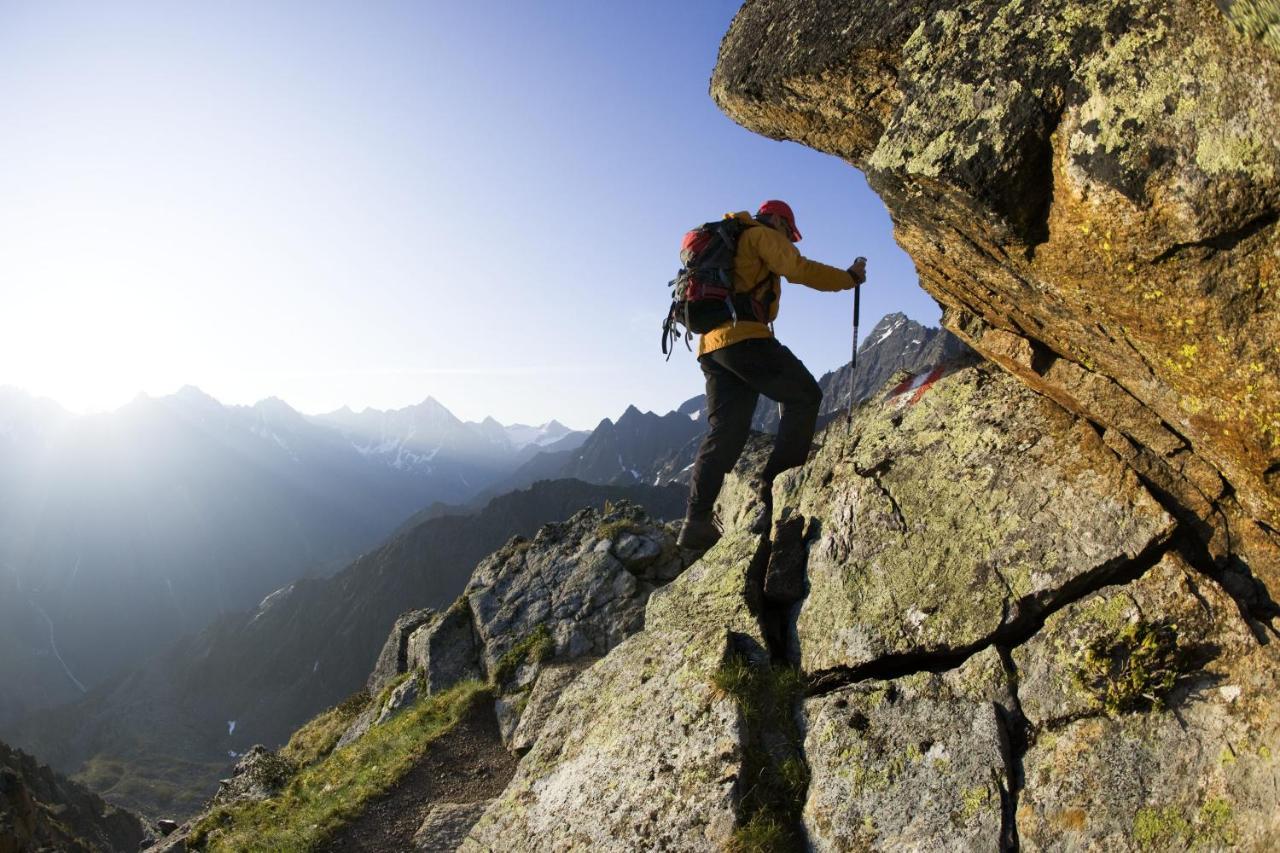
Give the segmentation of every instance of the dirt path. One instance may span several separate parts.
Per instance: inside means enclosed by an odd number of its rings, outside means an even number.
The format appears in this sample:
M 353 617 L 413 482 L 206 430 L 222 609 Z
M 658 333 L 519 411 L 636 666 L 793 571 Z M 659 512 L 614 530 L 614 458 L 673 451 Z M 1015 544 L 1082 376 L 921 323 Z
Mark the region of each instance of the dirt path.
M 419 761 L 396 786 L 370 805 L 360 816 L 340 831 L 322 850 L 328 853 L 401 853 L 415 849 L 413 838 L 432 806 L 443 803 L 474 804 L 494 798 L 503 790 L 514 774 L 516 759 L 502 746 L 491 702 L 478 702 L 469 714 L 450 731 L 432 743 Z

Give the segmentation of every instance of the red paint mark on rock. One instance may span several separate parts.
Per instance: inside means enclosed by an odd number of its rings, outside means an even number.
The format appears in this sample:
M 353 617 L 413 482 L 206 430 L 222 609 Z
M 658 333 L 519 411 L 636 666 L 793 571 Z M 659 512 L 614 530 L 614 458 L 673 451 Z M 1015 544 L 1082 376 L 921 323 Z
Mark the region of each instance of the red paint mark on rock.
M 929 371 L 909 377 L 894 388 L 887 399 L 899 406 L 913 405 L 918 402 L 934 383 L 946 373 L 946 365 L 938 365 Z

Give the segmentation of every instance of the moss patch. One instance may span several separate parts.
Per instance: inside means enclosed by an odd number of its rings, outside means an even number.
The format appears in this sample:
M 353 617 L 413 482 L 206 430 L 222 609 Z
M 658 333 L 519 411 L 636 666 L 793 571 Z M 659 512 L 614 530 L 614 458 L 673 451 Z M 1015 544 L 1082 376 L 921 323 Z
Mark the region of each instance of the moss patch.
M 541 662 L 550 658 L 555 653 L 555 643 L 546 624 L 540 625 L 510 648 L 497 662 L 492 673 L 492 682 L 500 686 L 512 676 L 518 668 L 527 662 Z
M 1087 693 L 1110 715 L 1146 710 L 1161 706 L 1165 697 L 1188 668 L 1185 651 L 1180 647 L 1177 626 L 1168 619 L 1154 622 L 1140 620 L 1128 624 L 1115 634 L 1093 640 L 1082 649 L 1077 659 L 1073 674 L 1076 684 Z
M 375 726 L 363 737 L 298 772 L 279 795 L 262 801 L 235 804 L 214 809 L 194 827 L 188 846 L 193 849 L 219 851 L 257 849 L 279 851 L 302 851 L 314 849 L 345 823 L 360 813 L 368 800 L 391 788 L 415 763 L 431 742 L 455 726 L 475 703 L 491 698 L 487 686 L 472 680 L 422 700 L 381 726 Z
M 1179 806 L 1143 807 L 1134 815 L 1133 838 L 1140 850 L 1155 851 L 1173 849 L 1221 849 L 1235 844 L 1233 810 L 1229 801 L 1219 798 L 1210 798 L 1204 802 L 1193 816 L 1188 817 Z

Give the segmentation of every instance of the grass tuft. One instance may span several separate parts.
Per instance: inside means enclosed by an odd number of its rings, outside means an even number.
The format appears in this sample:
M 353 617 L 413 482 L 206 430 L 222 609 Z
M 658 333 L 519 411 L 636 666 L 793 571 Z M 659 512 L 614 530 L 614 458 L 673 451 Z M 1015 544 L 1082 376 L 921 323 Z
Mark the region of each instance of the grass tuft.
M 525 662 L 541 662 L 550 658 L 555 653 L 555 645 L 547 626 L 544 624 L 537 627 L 508 650 L 496 663 L 491 679 L 495 685 L 502 686 Z
M 740 822 L 729 848 L 733 851 L 798 851 L 804 847 L 798 828 L 810 776 L 808 768 L 802 757 L 802 737 L 795 721 L 795 705 L 802 699 L 806 685 L 803 675 L 798 669 L 786 666 L 754 665 L 742 656 L 732 656 L 712 675 L 712 682 L 718 693 L 734 698 L 750 734 L 744 752 L 740 781 L 739 810 Z M 781 743 L 770 738 L 768 748 L 763 733 L 782 735 Z
M 597 527 L 595 533 L 598 538 L 611 540 L 616 542 L 623 535 L 629 533 L 636 535 L 642 535 L 649 531 L 646 527 L 628 519 L 620 519 L 601 523 Z
M 786 822 L 770 811 L 759 811 L 752 815 L 748 821 L 736 830 L 726 849 L 730 853 L 773 853 L 795 848 L 794 833 Z
M 365 736 L 300 770 L 278 795 L 263 801 L 235 803 L 213 809 L 196 824 L 187 845 L 191 849 L 214 851 L 267 850 L 286 852 L 312 850 L 363 810 L 365 803 L 389 789 L 415 764 L 431 742 L 455 726 L 476 703 L 491 698 L 488 686 L 472 680 L 464 682 L 443 693 L 424 698 L 384 724 L 371 728 Z
M 333 749 L 343 734 L 359 714 L 368 706 L 372 699 L 367 691 L 362 690 L 348 697 L 336 706 L 325 711 L 305 724 L 293 734 L 289 741 L 280 751 L 280 756 L 299 767 L 305 767 L 327 756 Z

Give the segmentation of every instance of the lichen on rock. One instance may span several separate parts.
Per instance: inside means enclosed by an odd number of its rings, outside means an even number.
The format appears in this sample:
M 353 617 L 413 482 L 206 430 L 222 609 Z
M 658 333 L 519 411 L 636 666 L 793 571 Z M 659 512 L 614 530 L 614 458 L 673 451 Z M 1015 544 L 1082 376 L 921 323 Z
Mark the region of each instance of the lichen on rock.
M 1276 4 L 1241 0 L 1109 0 L 1098 2 L 999 0 L 893 0 L 881 3 L 747 0 L 725 36 L 710 89 L 715 100 L 736 122 L 772 138 L 792 139 L 841 157 L 860 169 L 891 211 L 897 240 L 913 256 L 922 286 L 944 306 L 944 324 L 975 349 L 1075 412 L 1123 434 L 1158 456 L 1190 454 L 1230 485 L 1209 502 L 1276 531 L 1280 523 L 1280 311 L 1276 310 L 1280 243 L 1280 62 Z M 1263 554 L 1236 553 L 1278 596 L 1280 572 Z
M 753 547 L 729 539 L 714 547 L 697 565 L 651 599 L 647 628 L 619 645 L 565 688 L 530 751 L 522 758 L 515 780 L 475 826 L 463 850 L 637 849 L 699 850 L 726 844 L 736 828 L 736 784 L 742 763 L 743 723 L 733 699 L 715 690 L 713 675 L 736 654 L 744 639 L 734 628 L 746 630 L 746 642 L 763 645 L 746 604 L 747 566 L 740 557 Z
M 916 656 L 973 649 L 1138 557 L 1168 537 L 1174 522 L 1102 442 L 1094 430 L 1000 372 L 976 365 L 943 377 L 915 404 L 885 401 L 861 409 L 846 439 L 830 440 L 808 467 L 790 499 L 798 513 L 814 518 L 819 532 L 810 547 L 807 567 L 810 589 L 797 619 L 800 658 L 807 672 L 858 668 L 889 656 Z
M 813 774 L 803 815 L 810 842 L 815 850 L 949 850 L 1000 849 L 1005 830 L 1004 809 L 1009 797 L 1008 769 L 1011 759 L 1002 709 L 993 698 L 1010 695 L 996 649 L 991 648 L 972 659 L 961 671 L 944 675 L 921 675 L 890 681 L 866 681 L 807 701 L 808 732 L 805 751 Z

